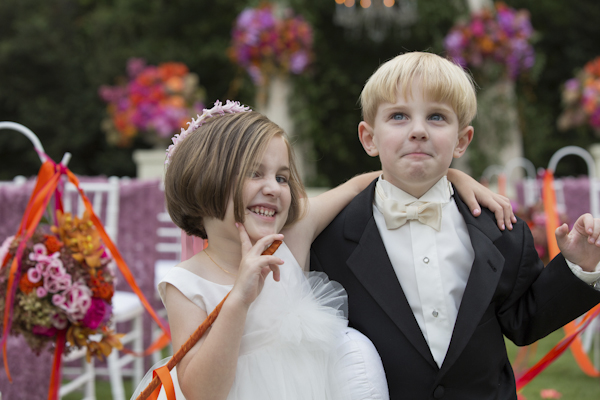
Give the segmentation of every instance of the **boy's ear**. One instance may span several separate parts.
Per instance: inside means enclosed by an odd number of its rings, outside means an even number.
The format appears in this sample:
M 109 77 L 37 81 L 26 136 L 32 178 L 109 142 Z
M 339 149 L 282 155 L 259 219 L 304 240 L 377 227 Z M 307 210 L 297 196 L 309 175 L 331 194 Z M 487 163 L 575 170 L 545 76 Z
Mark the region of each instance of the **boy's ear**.
M 374 132 L 373 127 L 364 121 L 360 121 L 358 128 L 359 139 L 363 147 L 368 155 L 372 157 L 378 156 L 379 152 L 374 142 Z
M 455 147 L 453 155 L 454 158 L 460 158 L 465 152 L 468 146 L 473 139 L 474 129 L 472 126 L 468 126 L 459 131 L 457 144 Z

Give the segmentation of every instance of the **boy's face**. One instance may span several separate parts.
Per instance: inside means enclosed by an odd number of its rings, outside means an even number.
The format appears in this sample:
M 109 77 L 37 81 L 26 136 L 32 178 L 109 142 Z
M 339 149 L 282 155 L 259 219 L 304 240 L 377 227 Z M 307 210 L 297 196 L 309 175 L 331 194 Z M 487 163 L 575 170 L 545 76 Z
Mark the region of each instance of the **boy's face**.
M 396 103 L 383 103 L 379 105 L 373 126 L 364 121 L 359 124 L 359 138 L 368 155 L 380 157 L 384 179 L 401 189 L 418 198 L 430 189 L 442 176 L 446 175 L 453 157 L 458 158 L 464 153 L 473 136 L 473 128 L 469 126 L 459 131 L 457 114 L 449 104 L 431 101 L 425 98 L 420 82 L 415 82 L 411 88 L 411 95 L 408 99 L 398 93 Z

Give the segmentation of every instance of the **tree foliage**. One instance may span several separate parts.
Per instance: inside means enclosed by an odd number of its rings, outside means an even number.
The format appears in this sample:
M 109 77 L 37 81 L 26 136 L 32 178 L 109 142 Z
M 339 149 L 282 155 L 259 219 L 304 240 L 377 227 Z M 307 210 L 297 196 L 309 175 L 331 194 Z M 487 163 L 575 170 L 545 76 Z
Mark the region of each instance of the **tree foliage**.
M 246 4 L 256 6 L 259 0 L 246 3 L 235 0 L 204 1 L 185 0 L 3 0 L 0 4 L 0 119 L 22 123 L 37 133 L 51 158 L 58 161 L 67 150 L 73 154 L 70 166 L 77 174 L 135 176 L 135 168 L 131 156 L 133 149 L 146 146 L 141 142 L 129 149 L 109 147 L 99 126 L 106 108 L 96 92 L 101 84 L 114 84 L 117 77 L 125 74 L 126 60 L 131 57 L 142 57 L 152 64 L 168 61 L 182 61 L 200 77 L 200 83 L 206 90 L 208 104 L 216 99 L 234 98 L 253 106 L 255 89 L 246 74 L 230 62 L 227 55 L 233 21 Z M 379 163 L 365 154 L 357 138 L 357 127 L 360 117 L 358 97 L 365 82 L 381 63 L 404 51 L 427 50 L 443 55 L 442 40 L 457 17 L 468 12 L 463 0 L 418 1 L 419 17 L 418 23 L 404 32 L 396 31 L 380 44 L 363 37 L 353 38 L 333 22 L 334 2 L 329 0 L 286 0 L 287 4 L 312 23 L 315 33 L 315 59 L 309 73 L 293 79 L 295 91 L 290 105 L 298 134 L 313 141 L 318 175 L 308 185 L 335 185 L 360 172 L 380 168 Z M 529 9 L 540 40 L 536 43 L 538 61 L 535 71 L 517 84 L 520 126 L 524 136 L 525 154 L 537 166 L 544 166 L 558 148 L 572 143 L 585 147 L 596 139 L 589 130 L 582 129 L 561 133 L 556 128 L 556 119 L 560 112 L 560 87 L 576 70 L 599 53 L 600 4 L 594 0 L 549 1 L 505 0 L 512 7 Z M 26 137 L 3 130 L 0 134 L 0 179 L 9 179 L 18 174 L 34 175 L 39 167 L 39 161 Z M 584 172 L 576 162 L 571 173 Z

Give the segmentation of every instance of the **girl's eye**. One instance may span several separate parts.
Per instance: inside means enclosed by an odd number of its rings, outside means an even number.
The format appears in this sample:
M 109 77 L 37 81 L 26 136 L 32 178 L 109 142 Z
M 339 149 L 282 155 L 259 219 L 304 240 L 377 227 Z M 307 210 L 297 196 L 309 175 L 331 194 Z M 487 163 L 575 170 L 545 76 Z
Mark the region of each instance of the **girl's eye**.
M 288 182 L 288 178 L 286 176 L 282 176 L 280 175 L 276 177 L 277 182 L 281 184 L 289 183 Z
M 392 119 L 395 120 L 402 120 L 407 119 L 407 116 L 405 114 L 401 113 L 395 113 L 392 115 Z
M 251 173 L 249 174 L 251 178 L 258 178 L 260 175 L 258 171 L 251 171 L 253 172 L 249 172 Z

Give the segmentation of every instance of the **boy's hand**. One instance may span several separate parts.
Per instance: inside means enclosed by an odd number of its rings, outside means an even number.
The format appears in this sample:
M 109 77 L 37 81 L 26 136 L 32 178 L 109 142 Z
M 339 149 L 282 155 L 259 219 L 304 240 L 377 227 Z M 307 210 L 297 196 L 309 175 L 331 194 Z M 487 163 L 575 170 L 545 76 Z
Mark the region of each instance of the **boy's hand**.
M 600 261 L 600 218 L 593 218 L 592 214 L 587 213 L 579 217 L 574 225 L 573 229 L 569 233 L 567 223 L 556 229 L 555 233 L 558 246 L 564 257 L 573 263 L 579 265 L 584 271 L 593 272 L 596 266 Z

